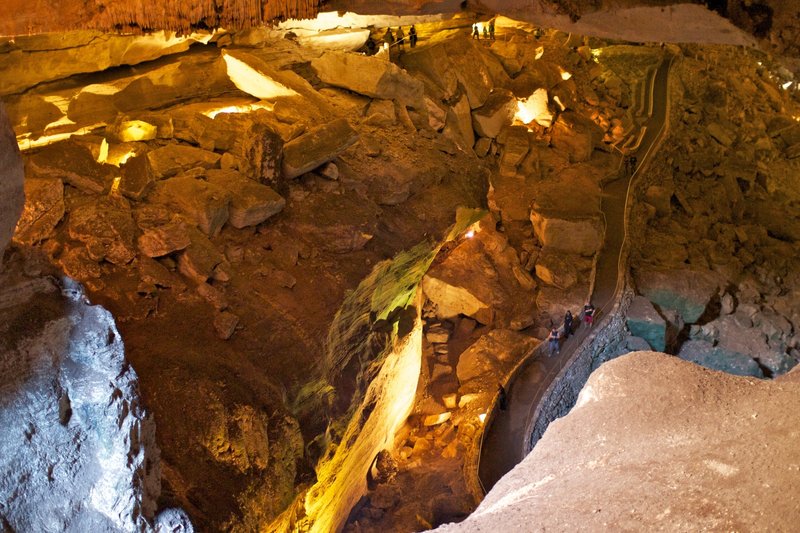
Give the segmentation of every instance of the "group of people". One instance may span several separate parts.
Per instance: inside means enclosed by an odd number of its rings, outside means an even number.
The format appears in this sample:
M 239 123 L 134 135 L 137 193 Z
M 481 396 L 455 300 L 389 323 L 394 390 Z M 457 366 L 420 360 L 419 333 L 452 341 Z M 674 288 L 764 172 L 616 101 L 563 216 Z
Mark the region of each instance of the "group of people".
M 406 37 L 406 35 L 401 25 L 399 26 L 394 34 L 390 26 L 384 35 L 384 41 L 390 47 L 396 44 L 400 49 L 404 49 Z M 418 37 L 416 29 L 414 25 L 409 28 L 408 38 L 411 49 L 415 47 L 417 43 Z
M 487 40 L 495 40 L 495 19 L 491 18 L 487 24 L 483 26 L 483 38 Z M 481 36 L 480 28 L 477 23 L 472 25 L 472 38 L 480 40 Z
M 625 167 L 626 176 L 632 176 L 636 169 L 637 163 L 637 157 L 634 155 L 630 155 L 625 157 L 624 161 Z
M 549 344 L 549 348 L 550 356 L 557 355 L 560 353 L 560 341 L 567 338 L 573 333 L 574 323 L 574 318 L 570 310 L 567 310 L 563 322 L 563 331 L 560 331 L 558 326 L 553 326 L 547 339 Z M 588 301 L 584 306 L 581 315 L 585 324 L 590 328 L 592 327 L 595 313 L 595 306 Z

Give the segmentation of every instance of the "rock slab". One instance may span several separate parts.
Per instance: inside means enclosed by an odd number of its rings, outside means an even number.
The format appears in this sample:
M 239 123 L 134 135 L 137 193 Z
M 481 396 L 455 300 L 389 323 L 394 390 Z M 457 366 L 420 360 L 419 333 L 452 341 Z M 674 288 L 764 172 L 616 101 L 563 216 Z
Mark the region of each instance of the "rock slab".
M 23 210 L 25 199 L 23 187 L 24 174 L 22 162 L 14 133 L 9 122 L 4 105 L 0 102 L 0 262 L 2 262 L 2 255 L 17 225 L 17 221 Z

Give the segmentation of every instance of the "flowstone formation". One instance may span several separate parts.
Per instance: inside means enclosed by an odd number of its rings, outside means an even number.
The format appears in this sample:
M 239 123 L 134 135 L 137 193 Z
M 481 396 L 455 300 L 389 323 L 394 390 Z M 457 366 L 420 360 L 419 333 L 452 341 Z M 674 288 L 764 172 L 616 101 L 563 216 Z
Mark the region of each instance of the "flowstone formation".
M 531 453 L 510 473 L 500 480 L 473 514 L 461 523 L 442 526 L 436 532 L 657 529 L 669 531 L 720 529 L 750 530 L 757 529 L 792 530 L 799 514 L 794 498 L 775 498 L 774 494 L 792 494 L 797 481 L 798 448 L 788 436 L 800 421 L 795 405 L 800 391 L 796 370 L 771 382 L 708 370 L 666 355 L 650 352 L 636 352 L 603 364 L 589 379 L 570 414 L 552 423 Z M 776 511 L 764 514 L 764 505 Z
M 640 295 L 628 315 L 628 325 L 634 335 L 645 338 L 652 348 L 665 350 L 710 368 L 759 377 L 773 377 L 787 372 L 800 361 L 797 336 L 800 281 L 794 261 L 800 251 L 797 202 L 800 197 L 796 177 L 800 172 L 800 102 L 781 76 L 782 70 L 757 53 L 723 48 L 686 46 L 682 60 L 676 64 L 671 90 L 672 110 L 670 135 L 642 180 L 638 216 L 648 224 L 636 232 L 639 242 L 634 257 L 634 282 Z

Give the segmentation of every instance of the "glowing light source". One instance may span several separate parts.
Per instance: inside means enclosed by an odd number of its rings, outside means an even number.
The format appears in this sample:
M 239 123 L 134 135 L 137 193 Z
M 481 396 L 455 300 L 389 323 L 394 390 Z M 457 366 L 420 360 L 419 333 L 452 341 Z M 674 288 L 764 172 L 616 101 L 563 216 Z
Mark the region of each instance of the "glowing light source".
M 535 91 L 529 98 L 522 100 L 518 100 L 515 118 L 525 125 L 527 125 L 534 121 L 538 124 L 548 128 L 552 123 L 553 115 L 550 111 L 548 105 L 548 95 L 546 89 L 540 88 Z
M 135 150 L 130 150 L 117 154 L 109 154 L 106 163 L 113 165 L 118 167 L 124 164 L 135 154 Z
M 230 54 L 224 53 L 223 56 L 227 66 L 227 74 L 236 87 L 245 92 L 259 99 L 272 99 L 283 96 L 294 96 L 298 94 L 290 88 L 276 81 L 242 61 L 231 56 Z
M 792 81 L 788 81 L 782 84 L 782 88 L 785 90 L 789 89 L 794 82 Z
M 539 60 L 544 54 L 544 47 L 541 46 L 536 49 L 536 51 L 535 60 Z
M 474 230 L 470 230 L 465 233 L 465 237 L 469 239 L 473 238 L 475 234 L 475 232 Z
M 553 99 L 559 107 L 561 111 L 563 111 L 567 108 L 566 107 L 561 101 L 558 95 L 555 95 Z
M 118 192 L 121 180 L 121 177 L 115 177 L 113 180 L 112 185 L 109 192 L 109 195 L 116 195 Z
M 562 69 L 560 69 L 561 77 L 563 81 L 569 80 L 572 76 L 572 74 Z
M 109 147 L 108 143 L 104 137 L 101 143 L 97 160 L 98 163 L 103 163 L 107 160 L 109 152 Z
M 151 140 L 156 138 L 157 130 L 156 126 L 140 120 L 133 120 L 129 121 L 126 121 L 121 124 L 121 128 L 118 135 L 120 141 L 127 142 Z
M 230 105 L 203 111 L 202 114 L 213 119 L 219 114 L 228 113 L 234 114 L 237 113 L 249 113 L 261 109 L 265 109 L 271 111 L 273 110 L 273 106 L 266 102 L 254 102 L 256 103 L 237 105 Z
M 486 413 L 480 413 L 478 416 L 478 418 L 481 424 L 483 424 L 485 423 L 486 415 L 487 417 Z

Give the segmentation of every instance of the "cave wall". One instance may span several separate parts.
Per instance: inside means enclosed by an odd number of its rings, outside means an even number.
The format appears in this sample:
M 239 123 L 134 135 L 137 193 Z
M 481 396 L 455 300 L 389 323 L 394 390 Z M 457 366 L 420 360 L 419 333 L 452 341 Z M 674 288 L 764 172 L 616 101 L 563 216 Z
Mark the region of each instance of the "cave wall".
M 0 102 L 0 263 L 2 263 L 2 256 L 6 246 L 9 242 L 16 226 L 17 221 L 23 209 L 24 201 L 23 181 L 24 179 L 23 166 L 16 140 L 4 105 Z

